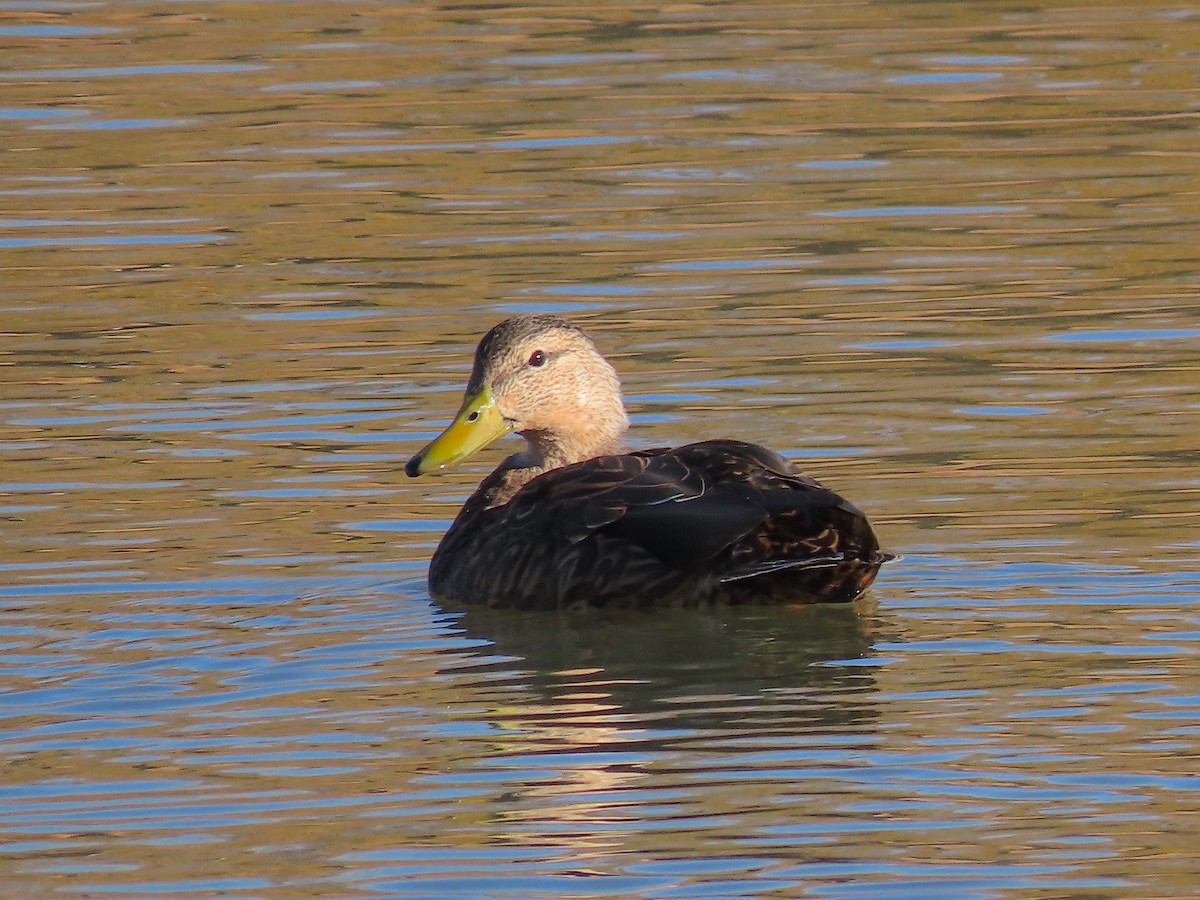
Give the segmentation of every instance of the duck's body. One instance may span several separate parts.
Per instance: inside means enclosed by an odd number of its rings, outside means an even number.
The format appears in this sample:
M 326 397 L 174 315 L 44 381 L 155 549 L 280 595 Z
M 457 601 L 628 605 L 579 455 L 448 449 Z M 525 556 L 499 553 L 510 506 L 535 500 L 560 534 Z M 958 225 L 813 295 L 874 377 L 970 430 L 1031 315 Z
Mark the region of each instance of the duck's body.
M 519 431 L 529 443 L 525 451 L 508 458 L 469 498 L 434 554 L 429 575 L 431 593 L 456 601 L 519 608 L 768 602 L 845 602 L 862 594 L 886 559 L 864 514 L 766 448 L 733 440 L 708 441 L 674 448 L 622 453 L 621 442 L 627 423 L 615 372 L 578 328 L 554 316 L 522 316 L 498 325 L 481 341 L 463 407 L 451 428 L 410 461 L 406 470 L 411 476 L 452 464 L 507 432 Z

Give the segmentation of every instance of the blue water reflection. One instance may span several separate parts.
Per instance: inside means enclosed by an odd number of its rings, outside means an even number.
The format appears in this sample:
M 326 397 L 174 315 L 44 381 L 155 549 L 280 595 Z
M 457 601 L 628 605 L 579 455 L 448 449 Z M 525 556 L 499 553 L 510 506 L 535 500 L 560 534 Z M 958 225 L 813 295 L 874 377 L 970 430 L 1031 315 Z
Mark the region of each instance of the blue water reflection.
M 453 897 L 1188 897 L 1200 892 L 1194 834 L 1200 725 L 1195 234 L 1195 15 L 1140 6 L 905 3 L 900 26 L 870 3 L 570 8 L 245 3 L 228 7 L 2 0 L 7 167 L 0 177 L 5 283 L 0 304 L 0 609 L 0 816 L 6 896 Z M 457 408 L 478 335 L 511 311 L 568 313 L 592 328 L 627 386 L 634 447 L 729 436 L 768 443 L 864 507 L 897 559 L 855 608 L 761 608 L 515 615 L 452 607 L 428 595 L 427 561 L 464 499 L 515 438 L 442 478 L 408 480 L 402 463 Z

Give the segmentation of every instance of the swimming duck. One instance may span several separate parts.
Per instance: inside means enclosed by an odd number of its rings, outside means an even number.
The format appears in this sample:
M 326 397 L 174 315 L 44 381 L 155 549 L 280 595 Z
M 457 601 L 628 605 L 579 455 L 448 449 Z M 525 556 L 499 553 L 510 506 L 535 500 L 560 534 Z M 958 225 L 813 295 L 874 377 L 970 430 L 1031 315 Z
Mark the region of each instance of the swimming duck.
M 480 340 L 462 406 L 449 427 L 405 465 L 408 476 L 444 471 L 505 435 L 516 432 L 526 440 L 525 449 L 506 458 L 466 502 L 433 554 L 428 575 L 431 593 L 452 601 L 502 607 L 551 609 L 584 606 L 700 605 L 715 602 L 845 602 L 862 594 L 887 558 L 862 511 L 764 447 L 736 440 L 710 440 L 678 447 L 625 452 L 623 445 L 628 423 L 616 372 L 579 327 L 555 315 L 521 315 L 496 325 Z

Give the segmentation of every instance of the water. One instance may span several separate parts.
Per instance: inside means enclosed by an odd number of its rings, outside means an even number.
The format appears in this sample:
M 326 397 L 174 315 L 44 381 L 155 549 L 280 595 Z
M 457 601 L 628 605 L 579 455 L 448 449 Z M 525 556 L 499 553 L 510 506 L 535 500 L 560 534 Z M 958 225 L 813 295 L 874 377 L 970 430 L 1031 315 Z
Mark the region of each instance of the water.
M 202 897 L 1178 897 L 1200 892 L 1196 851 L 1200 696 L 1197 192 L 1197 15 L 1177 5 L 888 2 L 630 7 L 13 2 L 2 6 L 0 225 L 0 605 L 0 866 L 9 896 Z M 497 450 L 443 479 L 405 480 L 401 465 L 456 409 L 475 340 L 496 320 L 516 310 L 561 311 L 585 323 L 622 371 L 639 446 L 735 435 L 786 452 L 869 511 L 887 548 L 903 554 L 855 609 L 770 609 L 557 616 L 447 609 L 427 596 L 423 573 L 434 544 Z

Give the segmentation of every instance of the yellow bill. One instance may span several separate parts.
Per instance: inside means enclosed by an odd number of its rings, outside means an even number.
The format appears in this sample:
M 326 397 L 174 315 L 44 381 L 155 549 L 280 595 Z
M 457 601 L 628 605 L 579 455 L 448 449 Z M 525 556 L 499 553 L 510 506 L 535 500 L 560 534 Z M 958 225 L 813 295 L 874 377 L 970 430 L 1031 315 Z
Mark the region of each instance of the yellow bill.
M 408 461 L 404 471 L 411 477 L 441 471 L 467 458 L 496 440 L 512 431 L 511 423 L 499 412 L 489 389 L 485 387 L 474 395 L 467 395 L 456 417 L 445 431 Z

